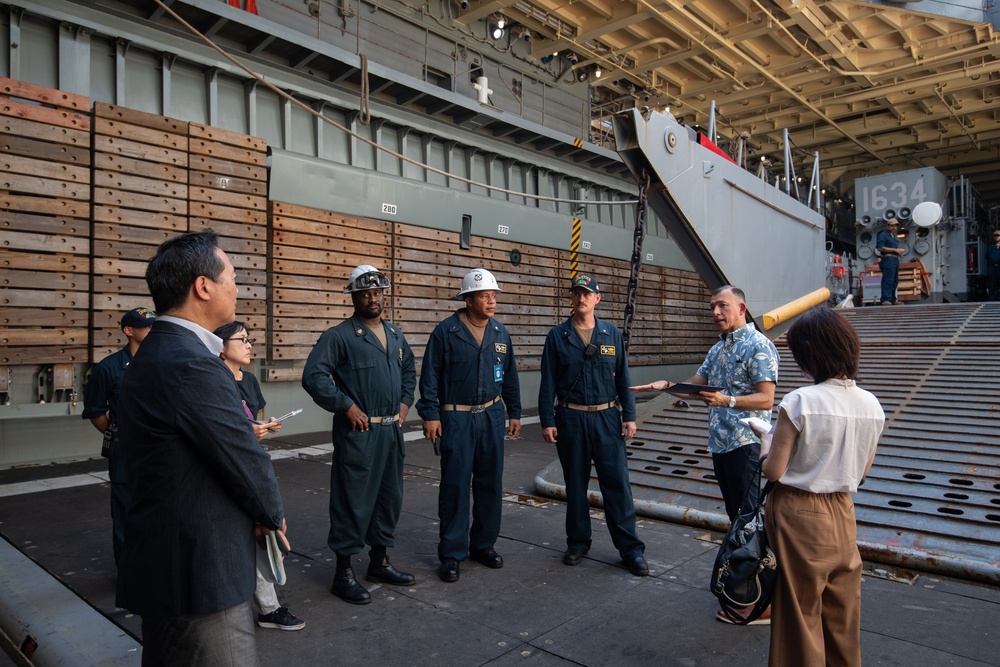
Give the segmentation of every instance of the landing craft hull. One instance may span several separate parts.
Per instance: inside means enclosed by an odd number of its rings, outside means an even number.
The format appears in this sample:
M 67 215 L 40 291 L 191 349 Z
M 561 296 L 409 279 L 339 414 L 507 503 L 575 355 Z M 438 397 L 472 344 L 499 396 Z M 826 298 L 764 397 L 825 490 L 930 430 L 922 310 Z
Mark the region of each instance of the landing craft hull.
M 696 131 L 681 125 L 669 114 L 650 113 L 647 120 L 634 108 L 614 116 L 613 122 L 617 151 L 639 183 L 645 170 L 651 177 L 649 203 L 690 262 L 712 289 L 729 283 L 740 287 L 747 293 L 748 312 L 757 320 L 766 312 L 825 286 L 825 217 L 717 153 L 697 143 Z

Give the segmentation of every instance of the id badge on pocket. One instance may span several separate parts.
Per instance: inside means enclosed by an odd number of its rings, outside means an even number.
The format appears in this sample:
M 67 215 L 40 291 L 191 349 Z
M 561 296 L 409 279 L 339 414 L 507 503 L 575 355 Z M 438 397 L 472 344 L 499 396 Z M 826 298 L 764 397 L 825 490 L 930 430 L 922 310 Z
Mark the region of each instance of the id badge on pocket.
M 493 368 L 494 377 L 494 381 L 498 383 L 502 382 L 503 378 L 502 364 L 496 363 Z
M 109 428 L 104 431 L 101 453 L 102 457 L 109 458 L 111 457 L 113 442 L 116 436 L 116 433 L 114 429 Z

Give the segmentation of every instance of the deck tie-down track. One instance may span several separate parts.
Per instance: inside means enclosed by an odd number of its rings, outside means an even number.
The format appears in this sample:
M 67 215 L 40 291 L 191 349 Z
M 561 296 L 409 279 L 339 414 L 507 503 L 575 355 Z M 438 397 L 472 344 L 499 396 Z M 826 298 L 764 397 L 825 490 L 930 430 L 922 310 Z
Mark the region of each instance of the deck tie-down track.
M 981 304 L 936 304 L 840 310 L 857 329 L 862 341 L 861 386 L 877 395 L 886 413 L 886 425 L 872 470 L 855 498 L 859 545 L 866 560 L 1000 585 L 1000 303 Z M 707 449 L 707 410 L 699 401 L 689 405 L 664 393 L 639 406 L 639 430 L 628 447 L 630 473 L 638 514 L 720 531 L 728 525 Z M 809 382 L 796 366 L 782 338 L 776 341 L 781 359 L 775 407 L 784 394 Z M 536 481 L 540 491 L 557 497 L 565 496 L 561 473 L 557 462 L 541 472 Z M 596 478 L 591 479 L 592 500 L 601 504 Z

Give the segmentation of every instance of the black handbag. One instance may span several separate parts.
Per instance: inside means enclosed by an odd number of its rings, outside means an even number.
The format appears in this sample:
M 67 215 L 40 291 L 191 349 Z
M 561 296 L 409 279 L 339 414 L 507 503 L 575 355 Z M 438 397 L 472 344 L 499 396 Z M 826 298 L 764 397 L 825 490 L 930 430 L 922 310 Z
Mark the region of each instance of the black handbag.
M 768 545 L 764 522 L 763 504 L 774 483 L 768 482 L 761 492 L 755 505 L 747 510 L 751 496 L 749 489 L 741 507 L 741 513 L 734 519 L 719 549 L 711 576 L 710 590 L 718 597 L 722 611 L 734 624 L 745 625 L 760 617 L 770 604 L 777 575 L 777 564 L 774 554 Z M 762 459 L 757 466 L 755 478 L 759 489 Z

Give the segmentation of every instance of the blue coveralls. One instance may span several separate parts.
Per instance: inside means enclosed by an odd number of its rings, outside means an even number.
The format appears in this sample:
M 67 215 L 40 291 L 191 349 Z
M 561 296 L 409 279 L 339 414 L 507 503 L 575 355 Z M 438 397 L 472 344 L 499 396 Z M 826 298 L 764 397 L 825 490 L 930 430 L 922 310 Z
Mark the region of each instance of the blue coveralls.
M 899 256 L 895 254 L 882 255 L 879 263 L 881 272 L 881 302 L 889 302 L 893 303 L 897 302 L 896 291 L 898 286 Z M 876 248 L 899 248 L 900 244 L 897 238 L 887 230 L 881 230 L 876 237 Z
M 503 324 L 490 317 L 481 346 L 459 318 L 462 308 L 441 322 L 432 332 L 424 353 L 420 381 L 420 397 L 416 408 L 424 421 L 441 421 L 442 433 L 440 448 L 442 473 L 439 494 L 440 539 L 438 553 L 440 559 L 466 560 L 470 552 L 494 547 L 500 531 L 503 488 L 502 484 L 505 422 L 505 410 L 510 419 L 521 419 L 519 383 L 511 338 Z M 481 405 L 489 402 L 499 396 L 503 398 L 481 412 L 441 409 L 448 405 Z M 472 525 L 470 531 L 470 478 L 472 485 Z
M 82 417 L 89 420 L 107 414 L 108 418 L 108 428 L 116 430 L 119 422 L 118 405 L 122 377 L 126 368 L 133 358 L 130 349 L 126 346 L 102 360 L 92 371 L 84 389 L 84 407 Z M 118 438 L 114 436 L 108 462 L 109 479 L 111 484 L 111 511 L 113 526 L 113 555 L 117 564 L 124 540 L 124 517 L 126 508 L 131 498 L 128 489 L 124 457 L 118 443 Z
M 595 317 L 596 321 L 591 342 L 598 350 L 589 359 L 585 357 L 585 345 L 569 319 L 553 328 L 546 337 L 541 362 L 541 377 L 538 402 L 541 427 L 557 427 L 557 450 L 566 483 L 567 505 L 566 525 L 567 546 L 589 550 L 591 542 L 588 489 L 592 461 L 597 474 L 608 526 L 613 542 L 623 559 L 644 554 L 645 546 L 636 533 L 636 518 L 628 473 L 625 443 L 621 433 L 623 422 L 636 420 L 635 397 L 629 390 L 630 378 L 622 335 L 615 325 Z M 617 401 L 621 405 L 594 412 L 553 406 L 557 398 L 561 404 L 568 403 L 591 406 Z
M 988 289 L 988 300 L 995 301 L 1000 297 L 1000 247 L 991 243 L 987 248 L 987 267 Z
M 398 414 L 401 404 L 412 405 L 416 380 L 414 356 L 401 331 L 383 320 L 387 350 L 359 318 L 353 317 L 323 333 L 308 357 L 301 384 L 319 406 L 333 413 L 332 439 L 334 446 L 331 474 L 329 548 L 341 557 L 360 553 L 366 543 L 371 546 L 391 548 L 394 544 L 394 532 L 402 507 L 402 467 L 405 454 L 402 428 L 398 421 L 387 424 L 375 423 L 374 417 L 391 417 Z M 345 413 L 354 403 L 373 420 L 366 432 L 354 431 Z

